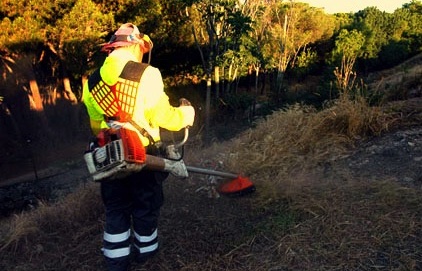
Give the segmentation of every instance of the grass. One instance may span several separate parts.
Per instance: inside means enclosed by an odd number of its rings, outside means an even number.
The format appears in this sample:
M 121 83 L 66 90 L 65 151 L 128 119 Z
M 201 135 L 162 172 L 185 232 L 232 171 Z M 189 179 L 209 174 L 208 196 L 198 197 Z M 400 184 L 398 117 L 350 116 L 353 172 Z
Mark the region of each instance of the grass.
M 369 107 L 364 100 L 343 100 L 336 101 L 319 111 L 309 107 L 297 105 L 271 115 L 257 123 L 256 128 L 246 131 L 232 141 L 214 145 L 204 150 L 192 149 L 186 152 L 186 161 L 210 165 L 220 160 L 227 168 L 251 177 L 258 189 L 257 193 L 248 197 L 233 199 L 223 197 L 218 199 L 210 198 L 196 188 L 205 180 L 195 176 L 185 180 L 168 180 L 165 185 L 166 200 L 160 224 L 161 252 L 144 266 L 133 266 L 132 270 L 420 270 L 422 266 L 422 191 L 404 187 L 390 180 L 368 180 L 351 178 L 347 173 L 321 174 L 326 166 L 346 155 L 358 140 L 386 132 L 399 121 L 396 114 L 389 114 L 377 107 Z M 88 184 L 54 204 L 43 204 L 33 211 L 20 214 L 1 222 L 0 269 L 5 270 L 104 270 L 100 250 L 104 216 L 97 185 Z
M 286 192 L 286 190 L 294 192 L 296 188 L 312 185 L 312 181 L 304 176 L 308 170 L 337 159 L 347 154 L 351 147 L 355 144 L 356 140 L 370 136 L 379 135 L 390 128 L 395 122 L 396 118 L 384 113 L 381 108 L 369 107 L 363 99 L 354 100 L 344 99 L 335 101 L 324 110 L 318 111 L 311 107 L 295 105 L 273 114 L 257 124 L 256 128 L 248 131 L 236 140 L 230 153 L 230 158 L 227 162 L 231 168 L 239 170 L 249 176 L 264 180 L 271 180 L 271 182 L 266 181 L 262 183 L 263 188 L 270 193 Z M 294 175 L 301 176 L 298 180 L 290 181 Z

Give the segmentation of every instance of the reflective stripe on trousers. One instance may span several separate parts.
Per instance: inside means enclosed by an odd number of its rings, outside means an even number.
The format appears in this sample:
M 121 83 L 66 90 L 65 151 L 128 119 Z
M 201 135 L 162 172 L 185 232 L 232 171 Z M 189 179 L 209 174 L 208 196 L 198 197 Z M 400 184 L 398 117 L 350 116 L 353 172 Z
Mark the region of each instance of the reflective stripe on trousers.
M 135 246 L 140 254 L 143 255 L 147 255 L 151 253 L 156 251 L 158 248 L 158 237 L 157 239 L 158 234 L 158 230 L 156 229 L 149 235 L 145 235 L 145 234 L 141 235 L 136 232 L 134 233 L 135 237 Z
M 105 232 L 104 233 L 103 238 L 104 242 L 104 246 L 102 250 L 104 255 L 108 258 L 117 258 L 122 257 L 129 256 L 130 252 L 130 245 L 129 241 L 130 235 L 130 229 L 126 231 L 121 233 L 113 234 Z

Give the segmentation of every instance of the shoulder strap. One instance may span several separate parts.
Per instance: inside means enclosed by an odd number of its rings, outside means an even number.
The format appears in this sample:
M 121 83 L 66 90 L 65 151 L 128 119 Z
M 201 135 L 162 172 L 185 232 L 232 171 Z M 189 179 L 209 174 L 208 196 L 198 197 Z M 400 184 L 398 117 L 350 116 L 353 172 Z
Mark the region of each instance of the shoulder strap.
M 135 82 L 139 82 L 145 70 L 149 66 L 148 64 L 131 61 L 126 63 L 126 64 L 121 73 L 119 77 L 123 79 Z M 102 81 L 102 78 L 100 73 L 100 69 L 96 69 L 93 74 L 89 77 L 88 82 L 89 91 L 92 92 L 96 85 Z M 155 142 L 151 135 L 148 132 L 148 131 L 139 125 L 132 119 L 128 121 L 140 132 L 142 136 L 146 137 L 150 142 L 152 146 Z M 115 117 L 103 116 L 107 120 L 114 120 L 118 121 L 119 119 Z M 104 85 L 103 87 L 105 87 L 108 89 L 107 92 L 112 91 L 111 88 L 114 86 L 108 86 Z
M 146 129 L 145 129 L 139 125 L 134 121 L 132 119 L 128 122 L 131 124 L 141 133 L 141 135 L 145 137 L 150 141 L 151 145 L 154 145 L 156 143 L 153 138 Z
M 145 70 L 149 65 L 148 64 L 131 61 L 127 62 L 120 75 L 121 78 L 132 81 L 139 82 Z
M 145 70 L 149 65 L 148 64 L 131 61 L 129 61 L 125 66 L 120 75 L 121 78 L 132 81 L 139 82 Z M 148 132 L 148 131 L 139 125 L 132 119 L 128 122 L 131 124 L 145 137 L 149 140 L 152 145 L 156 142 L 154 140 L 152 137 Z
M 128 61 L 130 62 L 127 62 L 120 75 L 118 76 L 124 79 L 132 81 L 139 82 L 145 70 L 149 65 L 145 63 L 140 63 L 132 61 Z M 91 91 L 102 79 L 100 72 L 100 70 L 98 67 L 88 79 L 88 83 L 89 91 Z
M 90 93 L 94 87 L 102 80 L 100 73 L 100 69 L 98 69 L 94 71 L 94 73 L 89 76 L 88 81 L 88 86 Z

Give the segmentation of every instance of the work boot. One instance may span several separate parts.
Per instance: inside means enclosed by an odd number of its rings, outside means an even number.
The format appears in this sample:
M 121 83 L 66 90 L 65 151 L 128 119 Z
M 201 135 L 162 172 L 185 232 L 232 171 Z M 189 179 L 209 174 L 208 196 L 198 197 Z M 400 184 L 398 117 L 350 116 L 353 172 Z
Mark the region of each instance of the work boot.
M 105 257 L 105 260 L 107 271 L 128 271 L 129 269 L 130 264 L 129 257 L 111 258 L 109 258 Z
M 138 253 L 138 255 L 136 255 L 135 261 L 139 264 L 143 264 L 147 262 L 150 258 L 153 258 L 158 252 L 158 248 L 157 250 L 147 253 L 141 253 L 143 254 Z

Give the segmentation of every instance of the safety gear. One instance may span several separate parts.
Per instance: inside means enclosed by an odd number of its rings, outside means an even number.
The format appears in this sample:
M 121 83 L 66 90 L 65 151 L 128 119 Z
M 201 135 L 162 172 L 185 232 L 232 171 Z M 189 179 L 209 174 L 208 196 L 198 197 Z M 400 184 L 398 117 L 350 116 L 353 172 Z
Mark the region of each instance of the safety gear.
M 101 194 L 105 206 L 106 220 L 103 238 L 103 253 L 106 259 L 106 263 L 110 270 L 125 270 L 123 269 L 117 269 L 116 266 L 124 266 L 129 260 L 131 252 L 134 252 L 136 257 L 145 259 L 153 255 L 158 249 L 158 219 L 163 200 L 162 182 L 167 178 L 168 173 L 148 171 L 141 171 L 116 182 L 101 182 Z M 134 246 L 131 246 L 130 235 L 134 235 Z M 133 231 L 131 231 L 131 221 L 133 221 Z
M 169 98 L 165 93 L 160 71 L 156 68 L 146 64 L 138 63 L 133 63 L 137 60 L 132 54 L 126 51 L 116 50 L 107 57 L 102 67 L 92 75 L 94 79 L 89 79 L 83 90 L 83 100 L 88 112 L 91 123 L 97 124 L 97 129 L 91 124 L 92 129 L 97 133 L 102 129 L 110 128 L 111 122 L 106 121 L 105 116 L 110 117 L 119 116 L 124 121 L 131 118 L 136 124 L 145 129 L 155 142 L 160 142 L 160 137 L 159 126 L 171 131 L 178 131 L 184 127 L 193 125 L 195 114 L 194 108 L 191 106 L 172 107 L 169 102 Z M 151 144 L 149 139 L 142 135 L 141 141 L 145 147 Z M 139 83 L 135 81 L 139 79 Z
M 152 47 L 153 47 L 153 43 L 149 37 L 145 34 L 141 33 L 138 28 L 134 24 L 130 23 L 125 23 L 115 32 L 108 43 L 102 46 L 102 50 L 108 53 L 112 52 L 115 48 L 133 45 L 138 43 L 141 47 L 141 50 L 144 54 L 151 51 Z
M 184 117 L 184 121 L 185 127 L 192 126 L 193 126 L 195 115 L 195 111 L 193 107 L 191 106 L 180 106 L 179 109 L 182 113 Z
M 110 86 L 103 81 L 101 77 L 100 69 L 98 69 L 89 77 L 88 84 L 89 89 L 94 99 L 104 112 L 105 117 L 113 118 L 122 122 L 126 122 L 132 119 L 135 106 L 136 98 L 141 78 L 144 71 L 149 65 L 132 61 L 129 61 L 124 67 L 119 77 L 120 79 L 115 84 Z
M 155 143 L 160 141 L 160 126 L 170 131 L 178 131 L 193 124 L 195 112 L 191 105 L 176 107 L 170 105 L 168 96 L 164 93 L 164 85 L 160 71 L 156 68 L 139 63 L 138 52 L 122 49 L 113 50 L 124 45 L 140 44 L 143 52 L 151 51 L 152 43 L 146 35 L 142 36 L 133 24 L 124 24 L 115 34 L 108 44 L 102 48 L 110 53 L 101 67 L 83 87 L 83 101 L 87 109 L 92 130 L 97 133 L 102 129 L 122 129 L 137 125 L 146 130 Z M 116 271 L 125 270 L 120 268 L 126 268 L 130 257 L 131 248 L 135 248 L 138 258 L 144 259 L 153 255 L 158 249 L 158 236 L 157 225 L 159 214 L 163 201 L 163 192 L 162 183 L 170 173 L 151 170 L 142 170 L 131 173 L 117 181 L 107 181 L 101 182 L 101 192 L 106 214 L 104 234 L 103 251 L 109 270 Z M 117 161 L 107 153 L 107 158 L 103 161 L 104 157 L 100 152 L 95 158 L 95 153 L 89 156 L 96 168 L 89 168 L 90 172 L 97 169 L 97 164 Z M 141 143 L 145 148 L 148 158 L 151 141 L 139 132 Z M 132 234 L 131 227 L 132 226 L 134 238 L 129 238 Z M 95 164 L 93 159 L 98 159 L 99 163 Z M 121 142 L 118 139 L 110 142 Z M 134 246 L 129 243 L 133 240 Z

